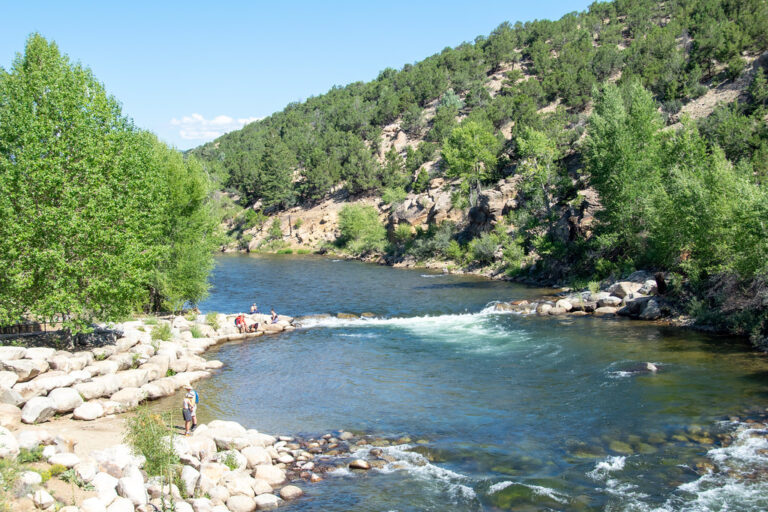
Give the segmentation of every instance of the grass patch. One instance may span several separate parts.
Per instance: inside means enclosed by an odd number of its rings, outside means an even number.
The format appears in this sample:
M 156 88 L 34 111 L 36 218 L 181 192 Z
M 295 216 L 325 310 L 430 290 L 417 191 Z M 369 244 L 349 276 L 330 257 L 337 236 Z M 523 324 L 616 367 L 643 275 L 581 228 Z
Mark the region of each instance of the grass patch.
M 95 488 L 90 484 L 81 479 L 77 474 L 74 468 L 71 468 L 61 473 L 60 476 L 61 480 L 76 485 L 82 489 L 89 491 Z
M 190 327 L 190 333 L 192 334 L 193 338 L 203 338 L 205 337 L 201 330 L 198 326 L 194 325 Z
M 0 459 L 0 512 L 11 512 L 12 508 L 10 503 L 13 498 L 13 492 L 16 486 L 18 477 L 21 470 L 19 464 L 16 460 L 6 459 Z
M 218 330 L 220 327 L 218 320 L 218 312 L 210 312 L 206 314 L 206 323 L 210 326 L 215 330 Z
M 293 254 L 293 250 L 289 248 L 285 248 L 287 249 L 279 249 L 277 252 L 277 254 Z
M 236 456 L 232 453 L 228 453 L 222 462 L 225 465 L 231 470 L 233 471 L 237 469 L 238 468 L 238 464 Z
M 154 325 L 158 325 L 158 319 L 154 317 L 148 317 L 144 319 L 144 324 L 147 325 L 153 326 Z
M 39 446 L 31 450 L 26 448 L 21 448 L 19 453 L 17 457 L 17 462 L 22 464 L 27 463 L 37 462 L 43 460 L 43 446 Z
M 173 429 L 169 426 L 171 422 L 169 415 L 162 415 L 152 412 L 146 407 L 140 407 L 126 422 L 126 430 L 124 436 L 125 441 L 131 446 L 136 453 L 142 455 L 146 458 L 145 469 L 150 476 L 167 476 L 173 468 L 179 464 L 179 458 L 174 449 L 172 443 Z
M 303 249 L 298 249 L 296 250 L 296 254 L 310 254 L 311 252 L 311 250 L 302 248 Z
M 152 328 L 151 335 L 153 340 L 158 340 L 169 341 L 171 337 L 171 327 L 169 323 L 165 322 L 157 325 Z

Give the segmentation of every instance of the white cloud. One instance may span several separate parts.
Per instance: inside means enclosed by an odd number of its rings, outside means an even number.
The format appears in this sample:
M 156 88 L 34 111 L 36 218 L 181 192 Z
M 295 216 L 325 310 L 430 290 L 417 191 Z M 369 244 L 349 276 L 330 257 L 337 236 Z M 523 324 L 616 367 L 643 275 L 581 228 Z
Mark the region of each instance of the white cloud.
M 182 139 L 206 141 L 214 139 L 228 132 L 241 128 L 247 124 L 262 119 L 258 117 L 239 118 L 235 119 L 226 115 L 218 115 L 211 119 L 207 119 L 198 113 L 194 113 L 189 116 L 184 116 L 180 118 L 172 118 L 170 124 L 179 128 L 179 134 Z

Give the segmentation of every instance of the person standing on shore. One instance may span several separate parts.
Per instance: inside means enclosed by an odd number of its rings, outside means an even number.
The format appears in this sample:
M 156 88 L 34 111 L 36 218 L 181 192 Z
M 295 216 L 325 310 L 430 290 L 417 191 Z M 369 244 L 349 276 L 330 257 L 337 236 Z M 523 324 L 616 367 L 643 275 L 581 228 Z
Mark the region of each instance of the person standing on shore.
M 185 436 L 190 435 L 191 431 L 190 427 L 193 423 L 196 428 L 196 409 L 197 405 L 196 400 L 196 394 L 190 384 L 185 386 L 186 393 L 183 400 L 183 417 L 185 424 Z
M 278 316 L 274 310 L 274 308 L 272 308 L 270 309 L 271 313 L 271 322 L 272 324 L 277 323 L 278 319 Z
M 256 303 L 253 303 L 250 308 L 250 313 L 253 314 L 257 314 L 258 312 L 258 308 Z

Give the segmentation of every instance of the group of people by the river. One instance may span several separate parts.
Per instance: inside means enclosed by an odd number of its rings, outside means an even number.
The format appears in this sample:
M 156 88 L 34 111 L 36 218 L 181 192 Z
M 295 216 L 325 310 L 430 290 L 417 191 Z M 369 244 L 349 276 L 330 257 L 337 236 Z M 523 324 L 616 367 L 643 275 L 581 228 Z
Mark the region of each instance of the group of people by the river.
M 197 427 L 197 420 L 196 413 L 199 400 L 199 393 L 189 384 L 184 387 L 186 391 L 183 400 L 182 412 L 184 421 L 184 435 L 187 436 Z M 241 313 L 236 316 L 234 323 L 240 333 L 252 332 L 256 332 L 259 326 L 259 321 L 248 326 L 244 314 Z M 270 308 L 270 323 L 277 323 L 279 319 L 277 314 L 274 310 L 274 308 Z M 257 304 L 253 303 L 250 307 L 250 314 L 259 314 Z
M 255 322 L 248 326 L 244 313 L 240 313 L 235 319 L 234 323 L 240 333 L 247 333 L 256 332 L 260 326 L 259 322 Z M 274 309 L 275 308 L 270 308 L 270 323 L 274 324 L 278 322 L 278 316 Z M 253 303 L 250 308 L 250 314 L 259 314 L 257 303 Z

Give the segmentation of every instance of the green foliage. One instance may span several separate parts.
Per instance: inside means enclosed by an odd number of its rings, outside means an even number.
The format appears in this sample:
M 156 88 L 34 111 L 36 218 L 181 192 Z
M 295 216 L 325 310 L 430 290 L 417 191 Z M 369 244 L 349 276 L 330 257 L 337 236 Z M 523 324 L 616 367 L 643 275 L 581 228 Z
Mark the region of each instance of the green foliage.
M 419 194 L 424 192 L 428 189 L 429 183 L 429 174 L 425 168 L 421 168 L 418 173 L 416 178 L 412 184 L 411 188 L 413 192 Z
M 67 470 L 66 466 L 65 466 L 61 464 L 53 464 L 48 470 L 48 471 L 52 477 L 56 477 L 60 475 L 66 471 Z
M 25 463 L 37 462 L 43 459 L 43 446 L 38 446 L 32 450 L 25 448 L 21 448 L 19 453 L 17 457 L 17 461 L 22 464 Z
M 465 121 L 452 132 L 443 149 L 442 154 L 446 168 L 446 175 L 450 177 L 461 177 L 468 186 L 468 197 L 471 206 L 475 206 L 482 182 L 490 179 L 495 173 L 500 143 L 489 128 L 472 121 Z
M 413 228 L 408 224 L 404 223 L 402 224 L 398 224 L 393 233 L 394 242 L 401 245 L 407 244 L 413 237 Z
M 393 207 L 404 201 L 407 195 L 406 191 L 402 188 L 385 188 L 382 193 L 382 202 L 386 204 L 392 205 Z
M 437 226 L 433 224 L 429 226 L 428 231 L 417 234 L 417 237 L 408 249 L 407 253 L 413 256 L 418 260 L 422 261 L 448 255 L 452 248 L 457 230 L 454 223 L 447 221 Z
M 155 340 L 169 341 L 171 337 L 171 325 L 167 322 L 162 322 L 152 328 L 151 335 L 152 339 Z
M 170 426 L 170 419 L 151 411 L 146 407 L 139 407 L 135 413 L 126 420 L 124 437 L 126 442 L 130 445 L 136 454 L 142 455 L 147 459 L 144 468 L 150 476 L 165 475 L 172 468 L 179 464 L 179 459 L 172 445 L 173 430 Z
M 143 321 L 145 325 L 153 326 L 158 325 L 158 321 L 157 317 L 153 316 L 149 316 L 143 319 Z
M 469 244 L 469 252 L 472 260 L 483 265 L 491 263 L 494 261 L 494 255 L 499 246 L 497 238 L 488 233 L 483 233 L 480 237 L 473 239 Z
M 384 249 L 386 241 L 386 230 L 379 220 L 376 208 L 369 206 L 350 204 L 343 207 L 339 213 L 339 227 L 341 235 L 338 241 L 339 245 L 356 254 L 361 254 L 371 252 L 379 252 Z
M 283 235 L 281 224 L 280 220 L 278 218 L 274 218 L 270 226 L 268 233 L 268 238 L 271 240 L 278 240 L 282 239 Z
M 218 320 L 218 312 L 213 312 L 213 311 L 207 313 L 205 318 L 206 324 L 213 328 L 214 330 L 218 330 L 220 327 Z
M 523 176 L 522 189 L 530 198 L 529 210 L 534 212 L 543 210 L 550 222 L 554 221 L 552 208 L 566 182 L 558 163 L 561 156 L 555 142 L 544 133 L 529 127 L 522 129 L 522 135 L 516 139 L 518 153 L 520 160 L 517 171 Z
M 225 465 L 231 470 L 233 471 L 237 469 L 238 468 L 238 464 L 236 456 L 232 452 L 228 453 L 227 454 L 222 462 Z
M 74 468 L 70 468 L 63 472 L 59 475 L 60 479 L 64 481 L 75 485 L 85 490 L 94 490 L 94 487 L 92 485 L 80 478 Z
M 207 289 L 207 276 L 213 261 L 208 241 L 216 224 L 206 200 L 211 187 L 207 176 L 194 159 L 186 159 L 148 133 L 137 130 L 89 70 L 61 55 L 56 45 L 35 34 L 28 39 L 24 54 L 17 56 L 9 72 L 0 72 L 0 218 L 21 220 L 0 223 L 0 295 L 12 300 L 0 301 L 0 324 L 15 323 L 22 315 L 49 318 L 65 313 L 64 327 L 80 331 L 94 319 L 109 320 L 119 319 L 142 307 L 157 308 L 201 299 Z
M 191 332 L 193 338 L 202 338 L 206 336 L 202 333 L 202 332 L 199 326 L 195 325 L 194 325 L 190 327 L 190 334 Z
M 18 461 L 8 458 L 2 458 L 0 461 L 0 512 L 12 512 L 11 502 L 14 498 L 14 491 L 16 487 L 18 478 L 21 472 L 21 468 Z

